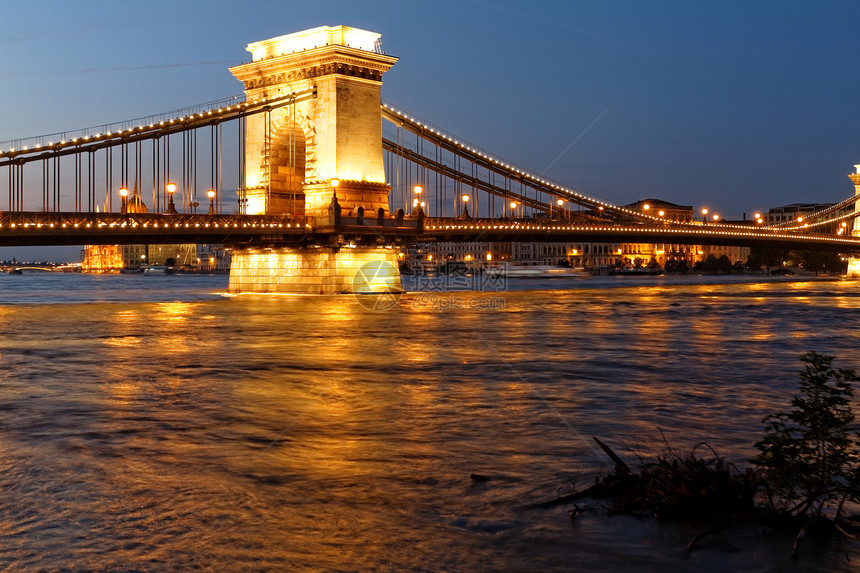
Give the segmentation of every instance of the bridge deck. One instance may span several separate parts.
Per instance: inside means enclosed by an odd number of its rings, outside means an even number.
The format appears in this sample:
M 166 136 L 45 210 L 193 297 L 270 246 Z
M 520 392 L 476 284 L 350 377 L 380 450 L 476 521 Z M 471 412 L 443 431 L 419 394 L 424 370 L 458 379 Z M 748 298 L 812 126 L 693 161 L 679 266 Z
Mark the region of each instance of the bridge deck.
M 344 217 L 336 224 L 309 218 L 280 215 L 70 213 L 23 212 L 0 214 L 0 246 L 119 244 L 217 243 L 232 245 L 262 246 L 372 244 L 402 244 L 410 242 L 459 241 L 625 242 L 752 246 L 835 251 L 845 253 L 860 253 L 860 237 L 790 232 L 783 230 L 746 225 L 706 224 L 622 225 L 609 222 L 603 224 L 523 219 L 480 219 L 426 218 L 421 228 L 417 219 L 384 219 L 381 226 L 376 218 L 361 219 Z

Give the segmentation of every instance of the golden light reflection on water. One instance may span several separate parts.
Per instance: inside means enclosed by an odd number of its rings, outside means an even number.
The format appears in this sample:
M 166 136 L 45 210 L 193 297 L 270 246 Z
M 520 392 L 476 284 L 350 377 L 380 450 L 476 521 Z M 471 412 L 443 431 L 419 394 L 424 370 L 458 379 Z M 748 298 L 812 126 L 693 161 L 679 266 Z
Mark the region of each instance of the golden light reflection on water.
M 712 313 L 702 316 L 695 316 L 691 318 L 691 326 L 698 339 L 703 343 L 709 340 L 717 342 L 724 331 L 724 326 L 722 317 Z
M 189 315 L 193 314 L 194 304 L 185 302 L 165 302 L 154 305 L 156 312 L 149 318 L 165 322 L 171 322 L 182 323 L 188 320 Z
M 835 298 L 836 305 L 840 308 L 845 309 L 856 309 L 860 308 L 860 297 L 846 297 L 840 296 Z
M 104 344 L 108 346 L 119 347 L 133 347 L 141 344 L 141 340 L 135 336 L 126 336 L 122 337 L 113 337 L 104 339 Z
M 649 347 L 655 338 L 662 338 L 667 334 L 667 330 L 670 326 L 666 319 L 665 315 L 661 310 L 653 313 L 645 312 L 639 314 L 635 328 L 641 337 L 642 343 L 646 348 Z
M 134 402 L 141 393 L 142 390 L 140 384 L 131 381 L 127 379 L 121 380 L 113 380 L 104 385 L 105 390 L 110 396 L 116 406 L 126 406 Z

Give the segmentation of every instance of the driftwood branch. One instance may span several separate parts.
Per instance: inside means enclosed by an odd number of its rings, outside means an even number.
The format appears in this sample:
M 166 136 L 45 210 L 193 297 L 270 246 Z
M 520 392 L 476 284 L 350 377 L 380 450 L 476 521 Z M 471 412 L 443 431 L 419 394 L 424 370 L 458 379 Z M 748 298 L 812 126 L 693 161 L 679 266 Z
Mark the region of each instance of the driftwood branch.
M 834 522 L 834 527 L 847 538 L 855 540 L 860 540 L 860 536 L 849 532 L 841 526 L 838 522 Z
M 631 474 L 633 473 L 624 461 L 608 446 L 595 436 L 592 437 L 601 449 L 616 465 L 616 471 L 620 474 Z
M 730 522 L 730 518 L 726 518 L 714 527 L 710 528 L 699 533 L 688 543 L 686 550 L 689 552 L 693 551 L 698 542 L 710 535 L 717 533 L 725 526 Z
M 754 517 L 754 515 L 750 513 L 744 513 L 742 514 L 732 515 L 722 520 L 716 525 L 697 534 L 687 545 L 687 551 L 689 552 L 693 551 L 699 542 L 706 537 L 719 532 L 725 527 L 733 522 Z
M 814 517 L 810 517 L 804 524 L 798 533 L 795 539 L 792 550 L 791 557 L 796 558 L 798 554 L 801 544 L 806 534 L 814 521 Z
M 600 485 L 596 484 L 584 490 L 561 496 L 555 499 L 530 506 L 532 508 L 545 508 L 567 503 L 570 503 L 586 497 L 598 497 L 603 491 Z

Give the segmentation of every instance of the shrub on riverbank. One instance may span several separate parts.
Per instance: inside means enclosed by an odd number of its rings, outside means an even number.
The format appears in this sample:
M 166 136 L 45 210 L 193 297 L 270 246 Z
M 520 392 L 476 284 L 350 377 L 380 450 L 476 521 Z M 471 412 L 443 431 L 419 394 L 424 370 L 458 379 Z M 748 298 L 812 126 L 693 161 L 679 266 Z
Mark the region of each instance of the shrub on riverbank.
M 842 514 L 846 502 L 860 503 L 860 435 L 852 431 L 854 416 L 851 407 L 854 383 L 860 379 L 853 370 L 832 368 L 833 357 L 810 352 L 801 357 L 805 367 L 800 373 L 799 393 L 792 399 L 790 411 L 781 410 L 764 418 L 765 436 L 755 445 L 759 452 L 751 461 L 753 466 L 741 471 L 704 443 L 688 451 L 675 451 L 664 439 L 664 451 L 652 462 L 642 463 L 636 473 L 611 449 L 595 437 L 597 443 L 616 465 L 613 470 L 597 478 L 593 486 L 560 498 L 555 502 L 570 502 L 586 497 L 611 499 L 615 510 L 651 513 L 655 517 L 680 516 L 719 524 L 695 537 L 687 547 L 692 550 L 702 537 L 741 517 L 785 524 L 803 523 L 792 550 L 794 556 L 806 531 L 820 521 L 851 537 Z
M 800 372 L 800 393 L 792 399 L 789 412 L 781 410 L 765 418 L 765 437 L 755 445 L 761 451 L 751 462 L 763 470 L 762 485 L 766 493 L 767 506 L 777 512 L 803 516 L 822 516 L 828 508 L 834 511 L 837 520 L 846 501 L 860 501 L 860 436 L 850 430 L 855 417 L 851 408 L 852 384 L 859 380 L 854 370 L 832 369 L 833 357 L 811 352 L 802 356 L 806 368 Z

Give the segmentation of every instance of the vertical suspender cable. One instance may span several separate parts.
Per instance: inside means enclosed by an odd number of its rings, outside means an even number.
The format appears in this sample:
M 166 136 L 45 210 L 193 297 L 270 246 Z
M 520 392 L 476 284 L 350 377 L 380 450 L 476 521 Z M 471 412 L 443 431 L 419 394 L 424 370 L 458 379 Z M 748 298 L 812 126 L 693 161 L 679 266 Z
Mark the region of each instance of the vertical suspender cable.
M 217 177 L 215 190 L 217 194 L 216 197 L 218 207 L 217 212 L 222 213 L 223 203 L 222 176 L 222 151 L 223 135 L 222 124 L 218 122 L 217 129 L 217 136 L 216 140 L 217 144 L 217 154 L 216 152 L 217 164 L 216 175 Z
M 245 125 L 246 121 L 244 115 L 241 115 L 239 121 L 239 180 L 238 184 L 239 196 L 239 210 L 240 214 L 246 213 L 245 204 L 246 195 L 245 188 L 246 177 L 245 170 Z
M 188 133 L 184 131 L 182 133 L 182 163 L 181 168 L 182 178 L 180 182 L 182 185 L 182 212 L 185 213 L 185 189 L 188 184 L 188 176 L 187 165 L 185 161 L 185 156 L 187 152 L 187 145 L 186 140 L 188 137 Z M 176 203 L 176 199 L 174 196 L 173 202 Z
M 55 200 L 54 205 L 55 211 L 59 212 L 61 210 L 60 199 L 61 188 L 60 171 L 60 158 L 58 155 L 54 157 L 54 162 Z
M 170 135 L 168 131 L 165 137 L 164 152 L 164 185 L 160 188 L 159 192 L 162 198 L 162 205 L 164 210 L 167 210 L 168 200 L 165 194 L 167 185 L 170 181 L 170 151 L 169 147 L 170 141 Z
M 198 188 L 198 181 L 197 177 L 198 173 L 197 168 L 197 129 L 193 129 L 191 132 L 192 143 L 191 166 L 193 171 L 191 195 L 191 199 L 193 203 L 198 203 L 197 196 Z
M 152 206 L 153 212 L 160 212 L 160 205 L 158 201 L 158 192 L 160 177 L 160 138 L 158 136 L 152 140 L 152 162 L 153 166 L 152 185 Z

